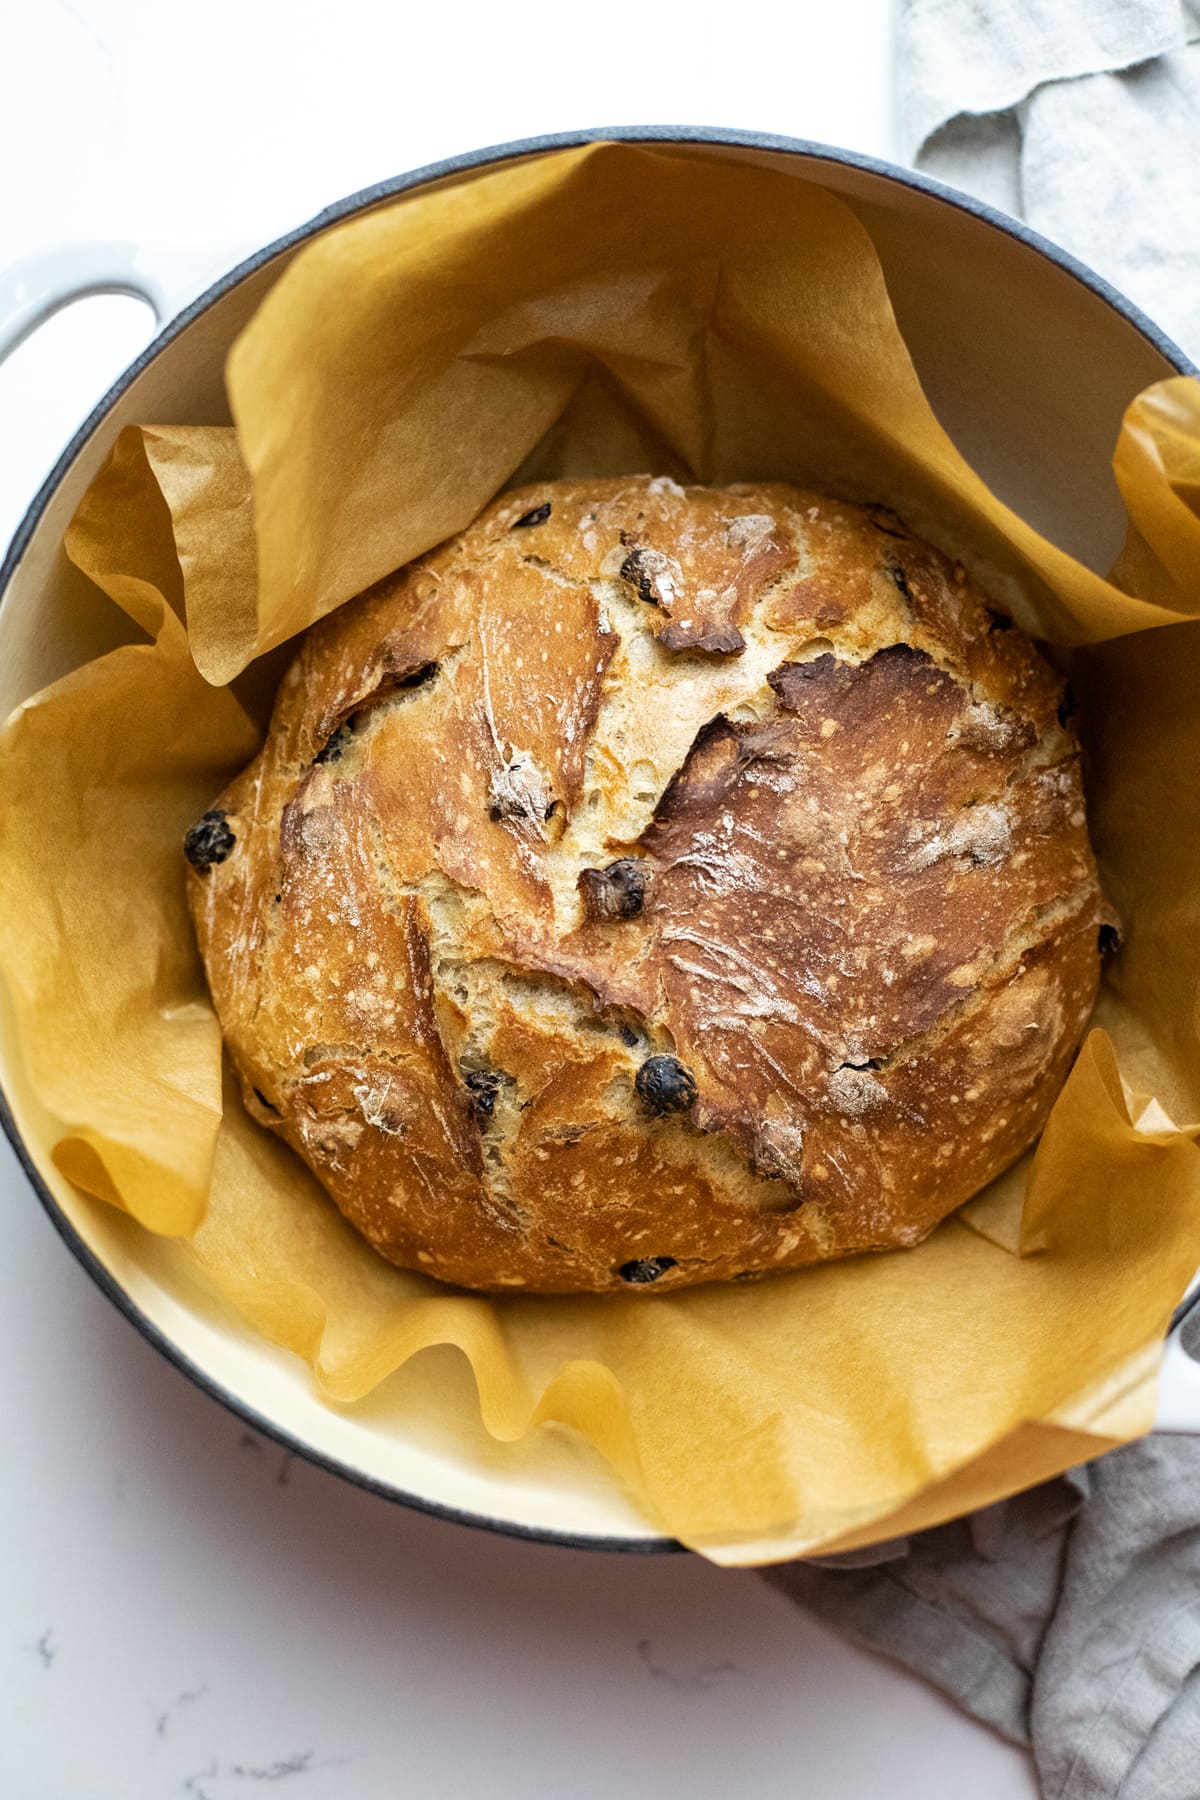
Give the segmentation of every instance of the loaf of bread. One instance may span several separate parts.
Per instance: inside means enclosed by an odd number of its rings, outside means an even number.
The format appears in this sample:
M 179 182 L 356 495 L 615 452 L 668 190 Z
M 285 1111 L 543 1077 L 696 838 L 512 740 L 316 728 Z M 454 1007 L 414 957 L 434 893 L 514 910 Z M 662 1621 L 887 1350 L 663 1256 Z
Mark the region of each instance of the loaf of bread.
M 889 513 L 770 483 L 708 490 L 643 477 L 551 482 L 504 494 L 467 530 L 312 628 L 282 683 L 264 750 L 187 836 L 190 897 L 211 992 L 250 1113 L 303 1157 L 348 1219 L 385 1258 L 452 1283 L 491 1290 L 658 1292 L 915 1243 L 1032 1143 L 1061 1085 L 1095 997 L 1106 917 L 1089 842 L 1070 697 L 1046 660 L 967 578 Z

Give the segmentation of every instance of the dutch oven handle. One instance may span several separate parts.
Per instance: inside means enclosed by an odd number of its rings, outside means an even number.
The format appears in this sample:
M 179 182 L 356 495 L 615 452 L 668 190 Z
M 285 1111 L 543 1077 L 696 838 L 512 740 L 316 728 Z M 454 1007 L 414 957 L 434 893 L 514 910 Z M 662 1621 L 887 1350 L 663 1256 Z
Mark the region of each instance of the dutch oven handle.
M 52 315 L 79 299 L 92 295 L 123 294 L 143 300 L 150 306 L 160 326 L 174 309 L 162 281 L 144 267 L 138 245 L 127 243 L 66 245 L 30 254 L 0 273 L 0 361 L 9 355 Z
M 90 296 L 111 294 L 131 296 L 148 304 L 160 328 L 223 271 L 240 260 L 241 251 L 223 245 L 145 247 L 131 242 L 97 242 L 62 245 L 31 253 L 0 272 L 0 363 L 54 314 L 77 301 Z

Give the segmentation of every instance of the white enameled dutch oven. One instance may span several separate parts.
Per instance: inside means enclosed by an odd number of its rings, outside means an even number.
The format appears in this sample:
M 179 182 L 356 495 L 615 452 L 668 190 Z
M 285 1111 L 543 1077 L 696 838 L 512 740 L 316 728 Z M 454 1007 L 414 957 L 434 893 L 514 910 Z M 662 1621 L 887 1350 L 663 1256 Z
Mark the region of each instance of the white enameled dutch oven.
M 336 224 L 419 188 L 470 181 L 490 166 L 601 138 L 675 143 L 699 156 L 753 159 L 827 189 L 853 206 L 874 238 L 897 316 L 928 397 L 954 441 L 994 489 L 1048 537 L 1100 571 L 1111 565 L 1125 523 L 1109 461 L 1122 413 L 1140 389 L 1167 376 L 1197 373 L 1179 349 L 1104 281 L 1015 221 L 909 171 L 812 143 L 733 131 L 659 127 L 569 134 L 487 149 L 402 176 L 345 199 L 235 268 L 188 305 L 189 259 L 161 259 L 129 247 L 92 246 L 29 259 L 0 280 L 0 359 L 57 309 L 85 295 L 120 291 L 147 299 L 163 329 L 77 432 L 22 521 L 0 571 L 0 713 L 108 646 L 61 547 L 64 528 L 120 430 L 129 423 L 227 423 L 222 364 L 235 337 L 299 248 Z M 403 1433 L 378 1425 L 368 1404 L 340 1413 L 320 1403 L 301 1364 L 246 1331 L 218 1324 L 196 1303 L 179 1256 L 113 1210 L 82 1199 L 52 1167 L 49 1135 L 25 1092 L 11 1050 L 0 1046 L 0 1115 L 31 1182 L 61 1236 L 95 1281 L 141 1332 L 205 1391 L 295 1452 L 382 1495 L 476 1525 L 572 1545 L 628 1550 L 675 1549 L 638 1516 L 585 1446 L 546 1430 L 517 1446 L 495 1444 L 480 1425 L 468 1383 L 454 1388 L 462 1403 L 447 1412 L 444 1383 L 422 1387 L 421 1358 L 409 1374 Z M 1158 1417 L 1162 1429 L 1200 1431 L 1200 1366 L 1186 1355 L 1185 1301 L 1168 1346 Z

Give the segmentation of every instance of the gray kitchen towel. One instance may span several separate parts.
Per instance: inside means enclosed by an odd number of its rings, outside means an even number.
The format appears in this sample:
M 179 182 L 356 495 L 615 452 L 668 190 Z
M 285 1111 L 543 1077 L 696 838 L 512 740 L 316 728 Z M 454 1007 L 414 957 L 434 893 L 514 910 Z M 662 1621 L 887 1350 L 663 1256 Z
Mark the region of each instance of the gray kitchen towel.
M 1152 1436 L 1081 1470 L 964 1520 L 854 1555 L 775 1567 L 764 1574 L 772 1585 L 852 1636 L 921 1674 L 1007 1738 L 1032 1747 L 1045 1800 L 1200 1800 L 1200 1438 Z M 901 0 L 900 95 L 904 154 L 922 169 L 1020 216 L 1111 279 L 1200 362 L 1200 0 Z M 1184 1327 L 1200 1340 L 1200 1313 Z
M 898 65 L 901 154 L 923 170 L 1019 216 L 1092 266 L 1140 305 L 1197 362 L 1200 353 L 1200 0 L 901 0 Z
M 851 1558 L 781 1565 L 763 1572 L 769 1583 L 852 1637 L 908 1666 L 1012 1741 L 1032 1747 L 1045 1800 L 1200 1800 L 1200 1438 L 1153 1436 L 1113 1453 L 1093 1465 L 973 1516 Z

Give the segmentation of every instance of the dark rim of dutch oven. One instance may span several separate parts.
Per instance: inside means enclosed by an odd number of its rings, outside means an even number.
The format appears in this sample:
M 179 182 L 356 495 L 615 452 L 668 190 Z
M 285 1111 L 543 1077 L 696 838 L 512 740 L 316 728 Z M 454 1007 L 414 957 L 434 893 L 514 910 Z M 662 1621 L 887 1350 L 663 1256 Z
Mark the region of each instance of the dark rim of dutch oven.
M 523 139 L 458 155 L 363 189 L 334 204 L 237 265 L 170 321 L 112 386 L 72 438 L 28 508 L 0 566 L 0 602 L 53 493 L 80 451 L 139 374 L 201 315 L 248 276 L 332 226 L 433 182 L 511 160 L 602 141 L 708 145 L 778 152 L 855 169 L 914 190 L 980 220 L 1020 242 L 1096 294 L 1131 325 L 1182 375 L 1200 373 L 1178 346 L 1121 293 L 1084 264 L 1013 217 L 926 176 L 876 158 L 811 141 L 749 130 L 666 125 L 595 128 Z M 375 1478 L 320 1451 L 273 1423 L 203 1370 L 139 1310 L 72 1226 L 33 1164 L 1 1089 L 0 1121 L 31 1184 L 58 1233 L 96 1285 L 154 1348 L 202 1390 L 235 1415 L 297 1456 L 373 1494 L 436 1517 L 515 1538 L 572 1548 L 631 1553 L 679 1551 L 686 1548 L 670 1537 L 628 1538 L 529 1527 L 442 1504 Z

